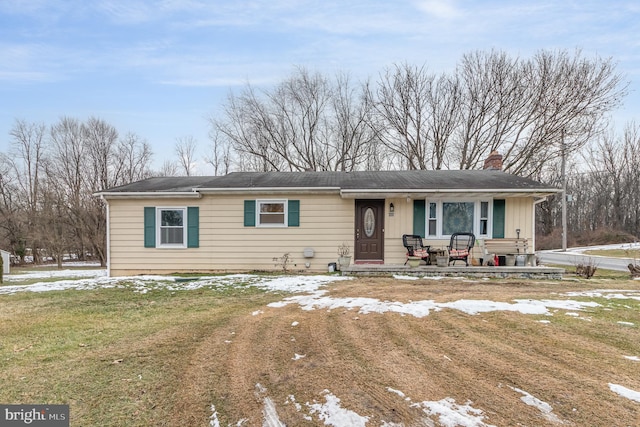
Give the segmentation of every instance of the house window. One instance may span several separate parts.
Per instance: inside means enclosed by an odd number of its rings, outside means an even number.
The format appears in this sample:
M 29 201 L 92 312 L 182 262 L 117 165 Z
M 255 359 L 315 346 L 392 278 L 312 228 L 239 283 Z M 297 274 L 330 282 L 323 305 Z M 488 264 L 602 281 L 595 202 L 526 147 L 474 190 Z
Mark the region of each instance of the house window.
M 474 228 L 474 202 L 442 202 L 442 210 L 443 226 L 442 231 L 443 235 L 450 235 L 459 232 L 473 232 Z
M 427 235 L 431 237 L 442 238 L 447 238 L 455 233 L 462 232 L 471 232 L 478 236 L 489 236 L 491 232 L 491 217 L 492 211 L 490 201 L 433 201 L 427 203 L 426 217 Z
M 185 247 L 186 237 L 186 229 L 185 224 L 186 212 L 186 208 L 158 208 L 157 210 L 158 238 L 159 246 L 172 247 Z
M 428 216 L 427 220 L 428 228 L 428 236 L 437 236 L 437 203 L 431 202 L 428 205 Z
M 489 202 L 485 201 L 480 201 L 480 214 L 479 235 L 484 236 L 488 235 L 489 213 Z
M 287 226 L 287 204 L 285 200 L 257 200 L 257 226 Z
M 195 206 L 185 207 L 160 207 L 148 206 L 144 208 L 144 248 L 199 248 L 199 207 Z

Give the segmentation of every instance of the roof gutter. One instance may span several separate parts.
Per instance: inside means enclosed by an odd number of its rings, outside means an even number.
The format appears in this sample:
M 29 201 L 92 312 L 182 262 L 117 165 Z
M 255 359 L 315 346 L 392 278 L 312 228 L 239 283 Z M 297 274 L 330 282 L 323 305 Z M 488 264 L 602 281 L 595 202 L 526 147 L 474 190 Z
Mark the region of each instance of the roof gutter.
M 375 195 L 391 197 L 408 197 L 415 198 L 429 195 L 434 196 L 459 195 L 463 194 L 488 195 L 494 195 L 498 194 L 502 195 L 544 197 L 563 191 L 555 188 L 544 189 L 536 189 L 351 189 L 341 190 L 340 193 L 343 198 L 366 198 Z
M 190 191 L 188 192 L 98 192 L 93 194 L 93 196 L 100 197 L 107 199 L 118 199 L 141 198 L 155 198 L 153 199 L 162 198 L 202 198 L 201 193 Z
M 302 194 L 340 194 L 340 187 L 236 187 L 234 188 L 195 188 L 192 190 L 204 194 L 220 194 L 229 195 L 254 193 L 267 194 L 285 194 L 289 193 Z

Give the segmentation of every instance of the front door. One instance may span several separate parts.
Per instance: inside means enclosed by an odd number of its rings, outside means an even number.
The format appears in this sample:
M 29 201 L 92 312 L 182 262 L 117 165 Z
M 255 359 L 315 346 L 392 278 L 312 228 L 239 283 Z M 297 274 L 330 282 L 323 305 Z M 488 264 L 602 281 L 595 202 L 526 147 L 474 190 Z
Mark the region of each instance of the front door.
M 354 261 L 370 261 L 383 262 L 383 258 L 384 250 L 383 246 L 384 242 L 384 212 L 385 200 L 356 200 L 355 235 L 355 242 Z

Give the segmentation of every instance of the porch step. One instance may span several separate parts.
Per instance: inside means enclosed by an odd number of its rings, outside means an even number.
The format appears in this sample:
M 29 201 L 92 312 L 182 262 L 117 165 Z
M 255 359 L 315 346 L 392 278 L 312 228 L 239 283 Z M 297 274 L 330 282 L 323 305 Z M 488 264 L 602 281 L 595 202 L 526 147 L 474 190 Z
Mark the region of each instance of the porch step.
M 405 265 L 396 265 L 356 264 L 342 269 L 341 272 L 343 276 L 391 276 L 397 274 L 420 277 L 453 277 L 508 278 L 549 279 L 560 280 L 565 272 L 563 268 L 555 268 L 540 266 L 533 267 L 527 266 L 510 267 L 504 266 L 495 267 L 489 266 L 450 266 L 446 267 L 430 266 L 421 266 L 412 268 Z

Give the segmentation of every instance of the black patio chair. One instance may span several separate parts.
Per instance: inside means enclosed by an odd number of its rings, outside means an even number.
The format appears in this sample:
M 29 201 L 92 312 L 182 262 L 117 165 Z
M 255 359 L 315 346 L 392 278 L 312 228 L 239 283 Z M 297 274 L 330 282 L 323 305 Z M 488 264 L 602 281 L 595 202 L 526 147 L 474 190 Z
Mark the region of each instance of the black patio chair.
M 410 256 L 419 257 L 423 260 L 429 265 L 429 254 L 428 252 L 430 247 L 428 244 L 427 246 L 423 245 L 422 238 L 420 235 L 409 235 L 405 234 L 402 237 L 404 247 L 407 249 L 407 259 L 404 264 L 406 265 Z
M 454 266 L 457 260 L 461 260 L 465 261 L 467 267 L 469 265 L 468 258 L 475 244 L 475 234 L 467 232 L 463 232 L 461 233 L 455 233 L 451 235 L 450 243 L 448 247 L 449 257 L 448 266 L 453 261 Z

